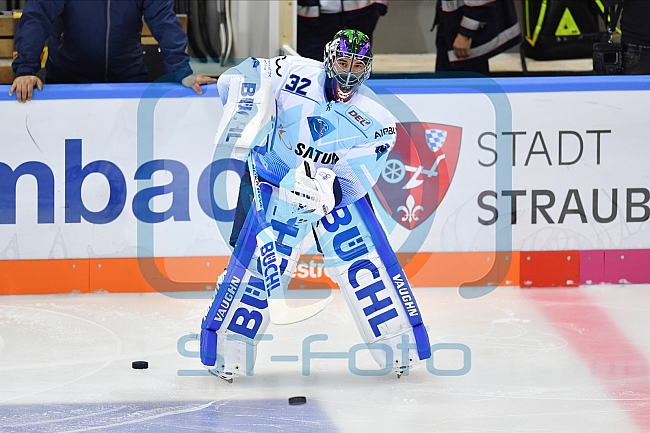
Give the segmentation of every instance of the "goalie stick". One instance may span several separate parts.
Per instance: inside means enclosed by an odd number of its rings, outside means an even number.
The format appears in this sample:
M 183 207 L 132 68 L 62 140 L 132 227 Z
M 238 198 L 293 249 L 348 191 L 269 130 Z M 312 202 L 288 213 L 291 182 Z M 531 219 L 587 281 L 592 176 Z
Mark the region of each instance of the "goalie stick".
M 275 101 L 269 81 L 256 78 L 246 78 L 242 76 L 234 76 L 226 80 L 230 89 L 227 93 L 227 101 L 224 105 L 224 114 L 215 138 L 216 148 L 231 149 L 230 158 L 247 162 L 252 183 L 256 215 L 251 220 L 255 225 L 256 245 L 247 245 L 258 250 L 260 245 L 268 245 L 271 239 L 275 238 L 266 218 L 259 177 L 250 152 L 257 146 L 263 146 L 273 132 L 275 125 Z M 294 308 L 288 307 L 283 291 L 277 290 L 271 292 L 269 303 L 271 323 L 283 325 L 299 322 L 317 314 L 331 301 L 332 296 L 310 305 Z M 246 248 L 235 248 L 233 255 L 244 266 L 248 266 L 252 257 L 252 251 L 244 251 Z M 245 108 L 252 116 L 243 112 L 241 106 Z M 220 92 L 228 90 L 220 87 Z
M 305 320 L 321 312 L 329 303 L 333 297 L 332 292 L 328 297 L 313 304 L 297 308 L 293 308 L 288 306 L 284 292 L 285 288 L 281 285 L 278 287 L 266 287 L 268 297 L 268 305 L 271 322 L 277 325 L 283 325 L 295 323 Z M 248 165 L 252 183 L 254 200 L 256 211 L 260 216 L 259 220 L 265 223 L 258 228 L 256 237 L 259 256 L 262 257 L 262 249 L 271 245 L 272 251 L 272 260 L 266 263 L 266 267 L 275 266 L 277 269 L 277 253 L 272 228 L 268 225 L 261 190 L 260 182 L 255 165 L 250 156 L 248 159 Z

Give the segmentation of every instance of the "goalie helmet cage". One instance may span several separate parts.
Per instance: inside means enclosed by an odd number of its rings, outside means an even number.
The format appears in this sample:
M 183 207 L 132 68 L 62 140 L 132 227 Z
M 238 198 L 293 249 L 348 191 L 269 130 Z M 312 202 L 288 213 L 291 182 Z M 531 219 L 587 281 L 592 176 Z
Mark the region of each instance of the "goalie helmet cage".
M 599 42 L 601 36 L 605 31 L 603 16 L 605 9 L 601 0 L 524 0 L 524 11 L 526 36 L 522 46 L 523 54 L 527 57 L 537 60 L 554 60 L 588 58 L 592 57 L 594 43 Z

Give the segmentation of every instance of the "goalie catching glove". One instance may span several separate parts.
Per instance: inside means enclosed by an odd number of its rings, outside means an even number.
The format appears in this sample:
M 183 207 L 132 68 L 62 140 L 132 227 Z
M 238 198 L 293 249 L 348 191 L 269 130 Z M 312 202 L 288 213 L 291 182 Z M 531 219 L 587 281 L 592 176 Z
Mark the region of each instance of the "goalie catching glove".
M 334 186 L 334 182 L 336 175 L 331 169 L 325 168 L 318 168 L 313 179 L 308 176 L 303 165 L 300 165 L 297 169 L 289 171 L 280 184 L 279 192 L 279 196 L 285 215 L 289 215 L 297 217 L 307 220 L 318 220 L 333 210 L 335 205 Z

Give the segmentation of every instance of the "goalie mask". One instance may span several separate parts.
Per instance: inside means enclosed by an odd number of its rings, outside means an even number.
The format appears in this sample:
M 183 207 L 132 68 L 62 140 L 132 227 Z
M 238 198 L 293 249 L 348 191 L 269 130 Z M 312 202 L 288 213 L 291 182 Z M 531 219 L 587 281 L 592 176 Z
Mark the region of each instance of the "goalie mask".
M 367 35 L 357 30 L 340 30 L 325 47 L 324 59 L 324 65 L 329 81 L 328 85 L 332 90 L 335 99 L 341 102 L 347 102 L 352 96 L 358 87 L 370 76 L 372 61 L 372 54 L 370 50 L 370 41 Z

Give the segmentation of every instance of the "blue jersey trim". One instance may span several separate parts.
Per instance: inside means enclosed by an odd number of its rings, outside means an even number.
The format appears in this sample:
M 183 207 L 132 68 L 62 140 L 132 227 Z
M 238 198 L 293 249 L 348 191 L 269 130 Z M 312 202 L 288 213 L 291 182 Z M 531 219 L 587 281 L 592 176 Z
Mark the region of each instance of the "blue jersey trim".
M 287 90 L 283 88 L 283 89 L 280 91 L 285 92 L 307 99 L 316 103 L 319 103 L 319 101 L 317 101 L 302 94 L 301 94 Z
M 363 134 L 365 138 L 369 138 L 368 137 L 365 132 L 361 129 L 349 118 L 345 115 L 337 111 L 336 110 L 336 114 L 337 114 L 345 119 Z

